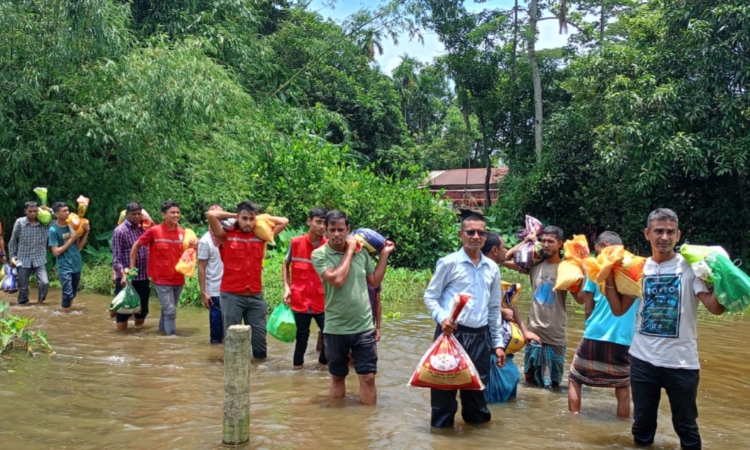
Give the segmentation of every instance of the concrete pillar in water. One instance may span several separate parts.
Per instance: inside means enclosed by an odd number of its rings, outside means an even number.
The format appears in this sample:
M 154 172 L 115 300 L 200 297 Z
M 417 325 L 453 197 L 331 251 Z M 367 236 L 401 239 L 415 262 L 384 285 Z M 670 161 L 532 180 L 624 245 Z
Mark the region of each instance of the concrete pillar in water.
M 222 440 L 224 444 L 235 445 L 243 444 L 249 442 L 250 410 L 250 363 L 252 355 L 250 326 L 234 325 L 229 327 L 224 340 L 224 388 L 223 411 L 223 433 Z

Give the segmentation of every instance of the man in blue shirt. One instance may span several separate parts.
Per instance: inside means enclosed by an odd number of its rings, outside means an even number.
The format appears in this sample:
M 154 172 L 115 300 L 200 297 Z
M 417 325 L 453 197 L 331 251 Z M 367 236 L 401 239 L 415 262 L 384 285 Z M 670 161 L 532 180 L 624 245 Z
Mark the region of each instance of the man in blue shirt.
M 577 302 L 585 305 L 586 320 L 584 336 L 578 346 L 570 369 L 568 397 L 569 410 L 576 414 L 580 412 L 581 400 L 581 385 L 595 387 L 614 388 L 617 401 L 617 415 L 627 419 L 630 415 L 630 360 L 628 352 L 634 334 L 637 308 L 630 308 L 628 312 L 619 317 L 614 315 L 606 298 L 593 281 L 587 279 L 584 288 L 575 298 Z M 622 240 L 615 232 L 605 231 L 595 241 L 595 249 L 598 254 L 608 245 L 622 245 Z
M 500 271 L 495 263 L 483 255 L 481 251 L 487 238 L 486 222 L 481 216 L 473 215 L 463 219 L 459 233 L 463 246 L 460 250 L 437 261 L 436 269 L 424 295 L 424 301 L 437 325 L 435 339 L 443 333 L 453 334 L 466 351 L 476 368 L 480 378 L 485 385 L 489 382 L 490 366 L 490 354 L 494 350 L 499 366 L 506 364 L 500 327 L 501 289 Z M 458 407 L 455 390 L 443 390 L 431 389 L 431 425 L 438 428 L 452 427 Z M 461 390 L 462 416 L 467 424 L 480 424 L 490 421 L 491 416 L 484 391 Z M 450 317 L 452 298 L 459 293 L 470 293 L 472 297 L 459 316 L 457 322 L 453 322 Z

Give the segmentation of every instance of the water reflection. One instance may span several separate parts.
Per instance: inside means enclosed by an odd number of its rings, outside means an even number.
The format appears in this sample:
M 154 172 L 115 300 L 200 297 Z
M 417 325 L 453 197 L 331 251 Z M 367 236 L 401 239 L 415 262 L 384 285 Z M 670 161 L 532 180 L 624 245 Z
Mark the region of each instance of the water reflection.
M 223 346 L 209 345 L 207 312 L 203 310 L 179 310 L 177 337 L 158 336 L 158 307 L 142 329 L 130 328 L 126 334 L 117 333 L 106 311 L 108 297 L 80 295 L 74 305 L 85 313 L 65 316 L 54 313 L 54 306 L 13 307 L 11 312 L 36 317 L 48 333 L 57 355 L 31 360 L 18 356 L 0 361 L 0 449 L 123 449 L 128 448 L 221 449 Z M 631 421 L 616 419 L 613 390 L 583 389 L 583 413 L 579 416 L 568 415 L 566 392 L 551 392 L 519 385 L 518 399 L 507 404 L 492 405 L 493 421 L 481 426 L 465 426 L 458 415 L 455 430 L 434 430 L 429 427 L 429 390 L 404 387 L 413 369 L 430 342 L 434 325 L 420 304 L 411 309 L 401 308 L 403 319 L 385 322 L 379 349 L 378 406 L 368 407 L 357 404 L 357 377 L 349 376 L 347 398 L 335 402 L 327 397 L 329 375 L 318 367 L 311 344 L 304 371 L 291 371 L 292 346 L 269 338 L 269 360 L 253 362 L 251 378 L 252 392 L 252 437 L 248 448 L 288 449 L 363 448 L 454 449 L 458 446 L 485 448 L 511 447 L 521 449 L 632 449 Z M 746 344 L 750 337 L 746 318 L 736 317 L 729 320 L 702 320 L 699 325 L 702 374 L 699 396 L 700 426 L 706 448 L 745 449 L 750 438 L 744 405 L 750 400 L 750 350 Z M 679 442 L 671 427 L 667 397 L 663 397 L 655 449 L 679 449 Z M 582 316 L 570 312 L 569 364 L 581 335 Z M 54 292 L 48 303 L 56 304 Z

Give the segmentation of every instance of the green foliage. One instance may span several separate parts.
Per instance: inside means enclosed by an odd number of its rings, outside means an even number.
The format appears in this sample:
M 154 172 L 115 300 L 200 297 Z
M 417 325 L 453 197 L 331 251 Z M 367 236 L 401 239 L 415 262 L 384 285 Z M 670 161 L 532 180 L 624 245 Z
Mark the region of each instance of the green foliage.
M 32 318 L 8 314 L 9 304 L 5 302 L 0 302 L 0 354 L 13 350 L 25 350 L 28 356 L 32 356 L 35 350 L 43 350 L 52 353 L 52 349 L 48 341 L 46 332 L 39 330 L 32 330 L 31 326 L 35 320 Z

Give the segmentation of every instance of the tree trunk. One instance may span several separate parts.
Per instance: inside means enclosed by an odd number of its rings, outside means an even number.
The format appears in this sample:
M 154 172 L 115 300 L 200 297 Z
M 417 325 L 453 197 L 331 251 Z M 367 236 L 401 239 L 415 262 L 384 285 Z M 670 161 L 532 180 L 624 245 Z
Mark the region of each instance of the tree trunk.
M 531 0 L 529 13 L 530 19 L 530 28 L 531 34 L 528 41 L 528 52 L 530 60 L 533 81 L 535 121 L 534 122 L 535 146 L 536 161 L 539 165 L 542 159 L 542 139 L 543 115 L 542 92 L 541 82 L 538 63 L 535 48 L 535 42 L 537 34 L 538 4 L 538 0 Z
M 250 361 L 252 357 L 250 327 L 241 325 L 232 325 L 227 331 L 224 344 L 224 391 L 223 406 L 222 443 L 232 445 L 240 445 L 248 442 L 250 435 Z
M 600 27 L 599 34 L 600 40 L 599 44 L 600 46 L 603 42 L 604 38 L 605 22 L 605 6 L 606 0 L 602 0 L 602 2 L 600 14 Z
M 484 154 L 486 163 L 486 170 L 484 188 L 485 203 L 484 210 L 486 213 L 492 204 L 490 194 L 490 189 L 491 171 L 492 167 L 490 155 L 491 151 L 488 144 L 488 140 L 486 132 L 486 124 L 484 119 L 484 115 L 480 112 L 479 118 L 482 136 Z
M 516 154 L 516 122 L 518 106 L 518 102 L 516 100 L 516 69 L 517 53 L 518 31 L 518 0 L 515 0 L 514 8 L 513 41 L 511 67 L 511 91 L 512 107 L 510 115 L 509 137 L 511 150 L 514 155 Z

